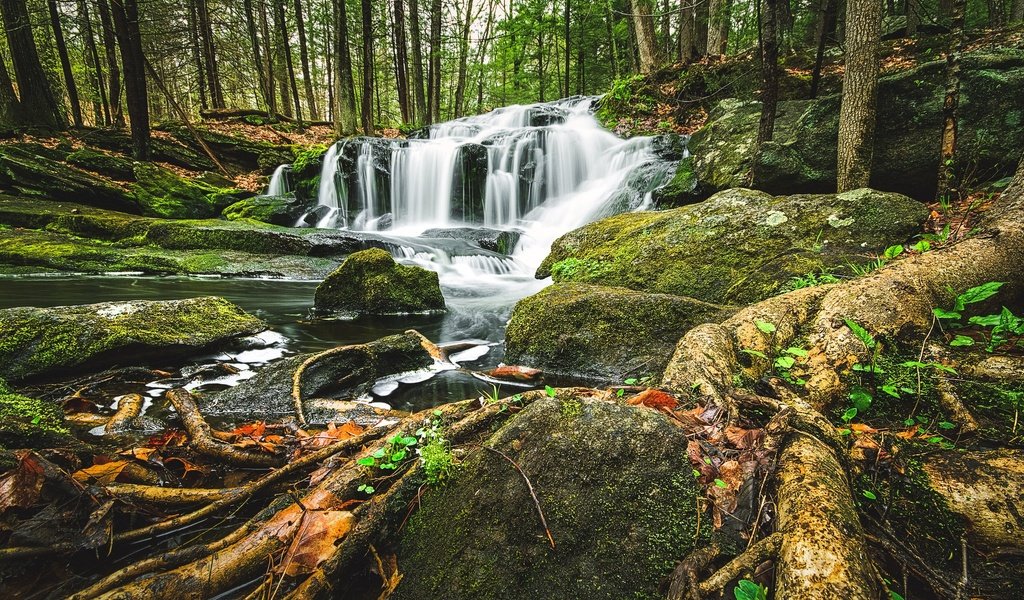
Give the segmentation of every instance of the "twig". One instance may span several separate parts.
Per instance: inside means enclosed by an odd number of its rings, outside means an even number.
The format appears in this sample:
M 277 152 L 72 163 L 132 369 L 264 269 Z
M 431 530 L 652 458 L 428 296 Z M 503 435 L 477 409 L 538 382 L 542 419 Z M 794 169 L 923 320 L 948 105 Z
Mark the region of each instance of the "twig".
M 529 490 L 548 539 L 552 549 L 555 549 L 556 545 L 541 507 L 539 500 L 529 479 L 521 467 L 512 459 L 501 451 L 491 447 L 481 445 L 480 447 L 497 454 L 510 463 L 520 474 L 523 478 Z
M 196 451 L 202 454 L 220 459 L 235 465 L 270 467 L 281 465 L 283 461 L 281 457 L 263 453 L 249 452 L 217 440 L 213 434 L 212 429 L 202 416 L 191 393 L 183 388 L 176 388 L 167 391 L 166 396 L 173 405 L 184 425 L 190 437 L 190 443 Z
M 921 391 L 922 383 L 921 368 L 916 366 L 917 388 L 916 401 L 908 418 L 913 418 L 921 400 Z M 933 312 L 930 328 L 922 343 L 918 359 L 918 363 L 922 363 L 927 343 L 934 329 L 936 322 L 936 317 Z

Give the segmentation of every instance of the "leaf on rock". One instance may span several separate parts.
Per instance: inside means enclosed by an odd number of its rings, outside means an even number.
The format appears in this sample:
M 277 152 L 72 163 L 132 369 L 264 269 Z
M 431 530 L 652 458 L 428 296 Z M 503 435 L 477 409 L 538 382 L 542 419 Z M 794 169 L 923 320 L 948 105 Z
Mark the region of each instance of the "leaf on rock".
M 649 387 L 648 389 L 640 393 L 629 400 L 627 404 L 636 406 L 640 405 L 655 409 L 662 409 L 673 410 L 678 404 L 678 400 L 673 396 L 667 393 Z
M 132 463 L 130 461 L 118 460 L 97 464 L 87 468 L 77 471 L 73 475 L 74 479 L 82 483 L 89 483 L 94 482 L 104 486 L 115 482 L 120 474 Z
M 342 510 L 306 510 L 303 514 L 298 530 L 282 560 L 278 570 L 288 576 L 306 575 L 313 572 L 321 563 L 329 558 L 335 550 L 337 541 L 344 537 L 356 522 L 353 512 Z
M 486 374 L 492 378 L 520 381 L 533 381 L 539 378 L 542 374 L 541 370 L 531 368 L 523 366 L 511 365 L 497 367 Z

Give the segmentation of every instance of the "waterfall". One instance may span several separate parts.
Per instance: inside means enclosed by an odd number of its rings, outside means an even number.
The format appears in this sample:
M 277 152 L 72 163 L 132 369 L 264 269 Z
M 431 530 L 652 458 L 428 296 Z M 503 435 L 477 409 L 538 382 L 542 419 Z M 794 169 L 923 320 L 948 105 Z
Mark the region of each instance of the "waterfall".
M 325 155 L 319 183 L 317 227 L 371 231 L 389 228 L 387 235 L 411 239 L 427 229 L 469 226 L 519 230 L 521 236 L 511 257 L 453 254 L 395 243 L 395 255 L 442 272 L 442 284 L 452 284 L 452 276 L 468 285 L 481 283 L 472 274 L 529 276 L 549 250 L 551 242 L 563 233 L 606 215 L 650 207 L 651 192 L 667 180 L 676 164 L 658 154 L 654 137 L 641 137 L 624 140 L 603 129 L 591 113 L 592 98 L 576 98 L 550 103 L 505 107 L 485 114 L 434 125 L 410 139 L 355 138 L 333 144 Z
M 291 169 L 290 165 L 285 164 L 277 167 L 272 176 L 265 194 L 267 196 L 281 196 L 291 192 L 288 180 L 288 174 Z

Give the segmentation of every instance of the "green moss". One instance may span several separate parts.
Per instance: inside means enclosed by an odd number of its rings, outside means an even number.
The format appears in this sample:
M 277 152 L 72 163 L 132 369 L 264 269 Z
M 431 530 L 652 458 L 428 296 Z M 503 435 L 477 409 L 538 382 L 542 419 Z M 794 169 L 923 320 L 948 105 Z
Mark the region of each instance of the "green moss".
M 236 221 L 249 219 L 265 223 L 270 223 L 282 225 L 291 224 L 297 219 L 296 210 L 296 202 L 294 198 L 258 196 L 234 203 L 224 209 L 221 215 L 227 219 Z
M 135 177 L 133 161 L 118 155 L 111 154 L 89 148 L 83 148 L 67 156 L 66 161 L 82 169 L 123 181 L 134 181 Z
M 97 365 L 115 364 L 128 359 L 135 361 L 154 354 L 171 357 L 223 342 L 235 336 L 254 333 L 263 329 L 263 323 L 224 299 L 210 297 L 178 301 L 113 303 L 44 309 L 24 307 L 0 310 L 0 375 L 14 380 L 51 372 L 65 372 Z
M 167 218 L 194 218 L 213 217 L 219 215 L 222 210 L 248 194 L 239 190 L 218 188 L 205 183 L 186 179 L 169 170 L 150 163 L 135 163 L 134 170 L 137 181 L 132 187 L 145 215 Z
M 440 288 L 437 273 L 418 267 L 397 264 L 387 251 L 375 248 L 354 253 L 317 288 L 313 301 L 318 311 L 369 314 L 388 314 L 425 312 L 445 310 L 445 303 Z
M 688 204 L 697 198 L 693 195 L 698 186 L 698 180 L 694 165 L 694 160 L 692 156 L 687 156 L 679 161 L 673 177 L 667 184 L 655 191 L 655 199 L 660 207 L 670 207 Z
M 65 440 L 71 434 L 64 421 L 64 413 L 57 404 L 23 396 L 12 391 L 4 380 L 0 378 L 0 450 L 4 446 L 16 448 L 27 447 L 37 447 Z

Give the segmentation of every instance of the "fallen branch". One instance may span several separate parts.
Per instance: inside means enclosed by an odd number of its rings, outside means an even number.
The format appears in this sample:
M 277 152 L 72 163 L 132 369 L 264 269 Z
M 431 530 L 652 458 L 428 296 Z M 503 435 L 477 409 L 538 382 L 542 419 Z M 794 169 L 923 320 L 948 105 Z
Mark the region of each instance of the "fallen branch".
M 104 432 L 108 434 L 121 432 L 127 429 L 131 428 L 133 420 L 139 416 L 145 400 L 139 394 L 129 394 L 122 397 L 118 404 L 118 408 L 114 415 L 110 417 L 104 428 Z
M 548 525 L 539 501 L 531 482 L 528 477 L 519 465 L 507 455 L 500 451 L 494 448 L 486 446 L 479 447 L 499 455 L 507 461 L 519 472 L 526 484 L 538 513 L 542 525 L 544 529 L 551 547 L 554 551 L 556 545 Z

